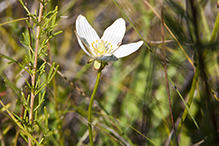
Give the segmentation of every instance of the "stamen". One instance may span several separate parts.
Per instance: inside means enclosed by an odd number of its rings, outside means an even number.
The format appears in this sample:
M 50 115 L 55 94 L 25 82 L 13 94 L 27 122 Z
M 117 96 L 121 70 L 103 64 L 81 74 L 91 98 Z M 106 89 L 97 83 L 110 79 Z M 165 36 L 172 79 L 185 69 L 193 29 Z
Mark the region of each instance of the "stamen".
M 112 46 L 111 43 L 109 43 L 104 46 L 106 46 L 106 51 L 108 52 L 111 46 Z M 107 43 L 107 41 L 105 42 Z
M 109 52 L 113 49 L 112 45 L 110 45 L 110 49 L 107 51 Z
M 94 49 L 97 50 L 97 49 L 98 48 L 94 47 L 94 43 L 96 42 L 94 42 L 91 44 Z

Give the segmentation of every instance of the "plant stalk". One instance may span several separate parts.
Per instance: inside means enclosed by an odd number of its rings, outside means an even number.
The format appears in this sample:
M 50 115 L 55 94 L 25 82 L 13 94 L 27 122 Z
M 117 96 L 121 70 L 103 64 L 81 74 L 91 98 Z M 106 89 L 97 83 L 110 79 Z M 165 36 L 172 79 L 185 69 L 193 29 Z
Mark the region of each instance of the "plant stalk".
M 32 86 L 33 88 L 31 92 L 30 108 L 29 117 L 29 123 L 32 124 L 33 116 L 33 112 L 34 100 L 35 96 L 34 91 L 35 82 L 36 74 L 37 63 L 38 55 L 39 39 L 40 31 L 40 26 L 37 26 L 37 37 L 35 51 L 35 56 L 33 70 L 33 74 L 31 78 Z M 39 17 L 38 22 L 42 22 L 41 21 L 43 10 L 43 5 L 41 2 L 40 4 Z M 29 146 L 33 145 L 31 144 L 31 140 L 29 137 L 28 140 L 28 146 Z
M 92 107 L 95 96 L 97 91 L 100 80 L 101 72 L 102 68 L 101 67 L 98 71 L 98 72 L 95 85 L 91 96 L 88 110 L 88 123 L 89 121 L 88 125 L 89 135 L 90 145 L 93 146 L 94 146 L 93 139 L 92 129 L 92 125 L 89 123 L 92 123 L 91 119 L 92 113 Z
M 163 10 L 163 3 L 162 1 L 161 8 L 161 28 L 162 44 L 163 51 L 164 67 L 165 75 L 166 87 L 168 98 L 170 113 L 171 120 L 173 128 L 173 132 L 175 137 L 176 143 L 177 146 L 179 146 L 178 141 L 177 134 L 176 136 L 175 123 L 173 117 L 172 109 L 171 104 L 170 94 L 169 87 L 168 79 L 167 70 L 166 55 L 165 49 L 165 45 L 164 40 L 165 40 L 164 29 L 164 25 Z

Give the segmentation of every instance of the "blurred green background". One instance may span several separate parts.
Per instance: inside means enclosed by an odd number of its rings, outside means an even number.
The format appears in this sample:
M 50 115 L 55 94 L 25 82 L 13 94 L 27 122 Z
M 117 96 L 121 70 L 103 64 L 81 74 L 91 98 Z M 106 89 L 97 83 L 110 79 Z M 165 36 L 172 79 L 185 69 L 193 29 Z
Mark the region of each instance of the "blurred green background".
M 129 56 L 110 63 L 103 70 L 99 87 L 95 97 L 92 120 L 98 128 L 94 128 L 94 139 L 95 145 L 107 146 L 120 145 L 114 138 L 126 145 L 177 145 L 172 130 L 172 125 L 165 80 L 165 71 L 160 67 L 164 65 L 161 31 L 161 21 L 152 10 L 150 5 L 160 16 L 161 13 L 161 0 L 147 0 L 150 6 L 142 0 L 118 0 L 114 1 L 108 0 L 53 0 L 45 7 L 45 11 L 51 11 L 58 7 L 55 31 L 61 30 L 63 32 L 50 40 L 50 46 L 52 61 L 59 65 L 59 70 L 71 83 L 58 73 L 55 77 L 55 82 L 49 84 L 45 89 L 46 93 L 45 100 L 38 110 L 38 116 L 44 123 L 44 105 L 49 114 L 48 127 L 51 133 L 45 136 L 37 127 L 33 135 L 38 139 L 45 137 L 44 145 L 57 145 L 74 146 L 89 145 L 87 125 L 87 112 L 90 96 L 94 86 L 97 73 L 94 69 L 92 64 L 87 64 L 89 58 L 79 46 L 74 32 L 76 19 L 79 14 L 84 15 L 100 37 L 105 29 L 117 19 L 121 17 L 125 19 L 127 28 L 123 44 L 140 40 L 139 32 L 150 48 L 144 44 L 138 51 Z M 218 65 L 218 37 L 212 36 L 218 32 L 217 28 L 213 29 L 216 25 L 218 12 L 217 1 L 203 0 L 186 1 L 182 0 L 165 0 L 163 4 L 164 21 L 173 35 L 164 27 L 167 70 L 169 78 L 169 85 L 173 116 L 175 123 L 178 142 L 180 146 L 199 145 L 219 145 L 219 135 L 218 130 L 219 126 L 218 83 L 219 70 Z M 29 52 L 22 44 L 23 38 L 22 33 L 28 34 L 28 26 L 25 20 L 12 21 L 27 17 L 27 13 L 18 0 L 0 0 L 0 53 L 8 56 L 16 60 L 21 64 L 25 64 L 24 56 Z M 0 56 L 0 99 L 8 108 L 12 112 L 19 116 L 22 112 L 22 104 L 15 92 L 10 85 L 6 83 L 6 79 L 22 91 L 25 91 L 25 79 L 29 80 L 29 75 L 16 64 L 6 64 L 10 61 Z M 16 140 L 18 145 L 27 145 L 24 138 L 20 135 L 16 136 L 18 129 L 16 125 L 0 104 L 0 141 L 2 146 L 15 145 Z M 177 128 L 185 108 L 180 95 L 187 101 L 192 98 L 190 110 L 200 128 L 198 129 L 189 115 L 186 118 L 181 131 Z M 39 1 L 35 0 L 23 0 L 32 14 L 38 15 Z M 194 72 L 199 65 L 197 82 L 191 83 L 195 80 Z M 42 64 L 43 60 L 39 59 L 37 64 Z M 136 27 L 135 31 L 128 19 Z M 183 51 L 179 46 L 177 41 L 182 45 Z M 191 59 L 192 65 L 188 60 L 186 55 Z M 33 45 L 36 38 L 32 37 Z M 46 66 L 46 73 L 50 67 Z M 43 56 L 48 61 L 48 56 Z M 177 42 L 172 36 L 176 36 Z M 35 102 L 39 101 L 36 96 Z M 202 140 L 204 136 L 206 141 Z M 120 7 L 122 12 L 116 5 Z

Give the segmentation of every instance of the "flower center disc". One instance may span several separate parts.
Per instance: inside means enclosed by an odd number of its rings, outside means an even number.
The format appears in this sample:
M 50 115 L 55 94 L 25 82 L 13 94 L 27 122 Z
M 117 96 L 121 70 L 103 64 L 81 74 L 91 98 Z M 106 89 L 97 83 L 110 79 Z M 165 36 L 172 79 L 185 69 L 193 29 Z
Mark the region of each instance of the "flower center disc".
M 99 44 L 99 40 L 97 40 L 97 41 L 92 43 L 92 46 L 95 51 L 94 52 L 97 56 L 101 56 L 106 53 L 109 53 L 113 48 L 111 44 L 112 43 L 107 43 L 107 41 L 105 42 L 102 40 L 101 39 Z

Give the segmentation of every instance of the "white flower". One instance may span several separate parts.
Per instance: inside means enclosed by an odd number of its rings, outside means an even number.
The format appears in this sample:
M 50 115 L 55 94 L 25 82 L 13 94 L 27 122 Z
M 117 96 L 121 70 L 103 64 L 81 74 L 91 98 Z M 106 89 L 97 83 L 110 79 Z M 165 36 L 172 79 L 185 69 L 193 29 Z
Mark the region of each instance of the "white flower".
M 117 58 L 121 58 L 129 55 L 136 51 L 140 48 L 143 43 L 143 41 L 141 41 L 124 45 L 121 45 L 126 29 L 125 23 L 124 19 L 120 18 L 118 19 L 110 26 L 105 30 L 102 37 L 100 39 L 96 32 L 92 27 L 84 16 L 80 15 L 77 17 L 76 24 L 76 33 L 77 39 L 81 48 L 82 48 L 84 52 L 92 58 L 91 60 L 95 60 L 94 64 L 94 68 L 97 70 L 101 67 L 101 63 L 103 63 L 107 64 L 108 61 L 115 61 L 119 59 Z

